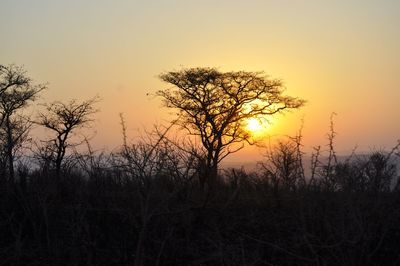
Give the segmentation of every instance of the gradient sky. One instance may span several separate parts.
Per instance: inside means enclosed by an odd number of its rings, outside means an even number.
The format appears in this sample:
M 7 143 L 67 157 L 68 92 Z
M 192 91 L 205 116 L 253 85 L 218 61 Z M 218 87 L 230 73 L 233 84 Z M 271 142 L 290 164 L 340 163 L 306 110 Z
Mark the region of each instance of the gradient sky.
M 308 101 L 306 108 L 275 118 L 270 130 L 272 138 L 295 134 L 304 118 L 304 143 L 307 150 L 316 145 L 325 145 L 330 114 L 336 111 L 337 148 L 338 152 L 347 152 L 357 145 L 363 151 L 373 148 L 391 148 L 400 137 L 400 1 L 365 0 L 355 1 L 327 1 L 207 0 L 156 1 L 100 0 L 0 0 L 0 64 L 24 65 L 29 74 L 37 82 L 49 82 L 49 88 L 43 95 L 42 102 L 75 98 L 85 99 L 98 95 L 102 98 L 97 115 L 95 145 L 112 149 L 122 143 L 118 113 L 124 113 L 130 137 L 139 129 L 169 120 L 169 111 L 161 107 L 160 100 L 145 95 L 169 86 L 160 82 L 157 76 L 162 72 L 189 67 L 217 67 L 223 71 L 238 70 L 263 71 L 270 76 L 284 80 L 288 95 L 301 97 Z M 257 156 L 254 148 L 242 151 L 236 158 Z

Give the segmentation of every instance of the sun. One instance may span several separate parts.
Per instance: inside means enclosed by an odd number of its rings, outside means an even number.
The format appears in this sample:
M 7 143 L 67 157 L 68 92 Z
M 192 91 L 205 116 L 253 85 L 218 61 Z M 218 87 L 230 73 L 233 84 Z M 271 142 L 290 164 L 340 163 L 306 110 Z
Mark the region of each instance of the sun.
M 256 133 L 262 130 L 263 126 L 262 128 L 261 122 L 257 119 L 255 118 L 251 118 L 246 121 L 246 129 L 251 132 L 254 133 Z
M 253 117 L 254 118 L 249 118 L 244 121 L 244 128 L 250 135 L 251 133 L 251 138 L 260 139 L 264 138 L 267 134 L 268 129 L 267 124 L 269 124 L 267 120 L 265 118 Z
M 265 134 L 266 128 L 264 121 L 263 121 L 259 118 L 250 118 L 246 120 L 246 124 L 245 127 L 248 132 L 254 137 L 259 137 Z

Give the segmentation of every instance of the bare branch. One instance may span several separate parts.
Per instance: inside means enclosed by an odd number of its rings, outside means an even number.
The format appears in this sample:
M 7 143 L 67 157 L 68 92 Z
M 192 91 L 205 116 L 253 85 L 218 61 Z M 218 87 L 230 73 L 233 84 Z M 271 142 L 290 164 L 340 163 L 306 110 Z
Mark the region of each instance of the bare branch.
M 50 130 L 56 135 L 51 139 L 47 143 L 52 143 L 55 156 L 54 162 L 57 174 L 59 176 L 62 161 L 69 146 L 77 146 L 68 142 L 72 133 L 77 129 L 90 125 L 93 121 L 92 115 L 98 111 L 94 106 L 99 100 L 98 96 L 80 103 L 76 99 L 72 100 L 67 103 L 60 102 L 58 101 L 45 105 L 47 112 L 45 113 L 40 113 L 36 123 Z
M 296 109 L 305 104 L 304 100 L 283 95 L 282 81 L 278 80 L 271 80 L 259 72 L 221 72 L 213 68 L 192 68 L 160 74 L 160 79 L 176 87 L 157 91 L 156 95 L 162 98 L 165 106 L 169 108 L 177 109 L 180 117 L 177 121 L 189 134 L 199 136 L 204 147 L 207 152 L 207 162 L 206 167 L 215 175 L 220 161 L 230 154 L 236 152 L 242 148 L 244 143 L 253 144 L 250 140 L 251 136 L 243 127 L 244 121 L 252 117 L 269 116 L 291 109 Z

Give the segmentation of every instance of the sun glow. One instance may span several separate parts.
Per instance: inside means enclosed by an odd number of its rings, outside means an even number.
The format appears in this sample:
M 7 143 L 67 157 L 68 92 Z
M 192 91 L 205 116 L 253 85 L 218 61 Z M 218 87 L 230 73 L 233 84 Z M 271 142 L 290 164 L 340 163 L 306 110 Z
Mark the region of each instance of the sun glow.
M 251 118 L 247 120 L 246 125 L 247 130 L 251 132 L 252 133 L 256 133 L 260 132 L 263 128 L 263 127 L 259 119 L 253 118 Z
M 244 126 L 245 130 L 251 135 L 251 139 L 255 140 L 259 140 L 264 138 L 267 134 L 268 126 L 267 128 L 268 121 L 264 118 L 258 118 L 254 117 L 252 118 L 246 119 Z

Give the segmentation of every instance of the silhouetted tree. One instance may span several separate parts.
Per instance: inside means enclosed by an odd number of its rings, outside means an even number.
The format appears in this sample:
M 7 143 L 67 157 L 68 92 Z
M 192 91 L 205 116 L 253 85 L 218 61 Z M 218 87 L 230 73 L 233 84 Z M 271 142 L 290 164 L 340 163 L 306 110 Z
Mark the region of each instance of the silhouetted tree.
M 218 165 L 226 156 L 241 149 L 245 142 L 251 143 L 251 135 L 243 128 L 247 118 L 269 116 L 283 111 L 287 109 L 295 109 L 300 107 L 304 104 L 304 100 L 282 95 L 283 91 L 282 81 L 276 80 L 271 80 L 259 73 L 242 71 L 236 72 L 221 72 L 213 68 L 192 68 L 174 72 L 169 72 L 159 75 L 162 80 L 175 86 L 175 88 L 160 90 L 155 94 L 162 97 L 166 107 L 178 109 L 178 123 L 192 135 L 199 136 L 206 153 L 205 164 L 207 172 L 207 183 L 213 182 L 217 175 Z
M 366 182 L 363 177 L 362 170 L 362 165 L 355 162 L 346 161 L 344 162 L 339 162 L 335 165 L 334 170 L 334 176 L 335 184 L 337 184 L 338 189 L 343 191 L 350 192 L 356 192 L 365 191 Z
M 53 132 L 55 137 L 48 141 L 48 149 L 50 149 L 52 154 L 51 158 L 52 158 L 55 168 L 57 176 L 59 176 L 63 159 L 65 158 L 66 150 L 69 146 L 75 145 L 68 142 L 73 132 L 77 129 L 86 126 L 93 121 L 92 115 L 97 111 L 93 105 L 99 100 L 96 96 L 95 98 L 84 101 L 80 103 L 75 100 L 71 100 L 69 103 L 56 102 L 46 105 L 47 113 L 39 113 L 39 119 L 37 123 L 43 126 Z
M 34 101 L 38 93 L 44 89 L 45 85 L 33 85 L 31 78 L 28 77 L 25 70 L 21 67 L 13 65 L 6 66 L 0 65 L 0 127 L 2 140 L 4 145 L 4 153 L 8 167 L 8 172 L 10 180 L 14 180 L 14 156 L 15 148 L 17 147 L 25 140 L 31 124 L 27 118 L 20 115 L 18 115 L 18 111 L 28 106 L 29 102 Z
M 298 157 L 296 143 L 289 141 L 284 142 L 280 140 L 273 149 L 267 151 L 265 155 L 267 161 L 260 164 L 264 175 L 270 183 L 276 192 L 278 188 L 282 188 L 288 190 L 294 190 L 304 181 L 302 178 L 302 169 L 301 162 Z
M 339 189 L 346 191 L 369 192 L 387 192 L 391 190 L 391 185 L 395 183 L 397 175 L 396 165 L 391 158 L 391 153 L 386 153 L 383 151 L 374 151 L 374 152 L 355 161 L 346 160 L 345 162 L 340 162 L 335 165 L 334 172 L 335 182 Z
M 397 172 L 396 165 L 390 161 L 390 157 L 382 152 L 378 151 L 372 153 L 369 157 L 367 162 L 364 168 L 364 172 L 365 178 L 367 182 L 367 189 L 373 192 L 386 191 L 390 191 L 390 187 L 391 185 L 392 179 L 396 177 Z

